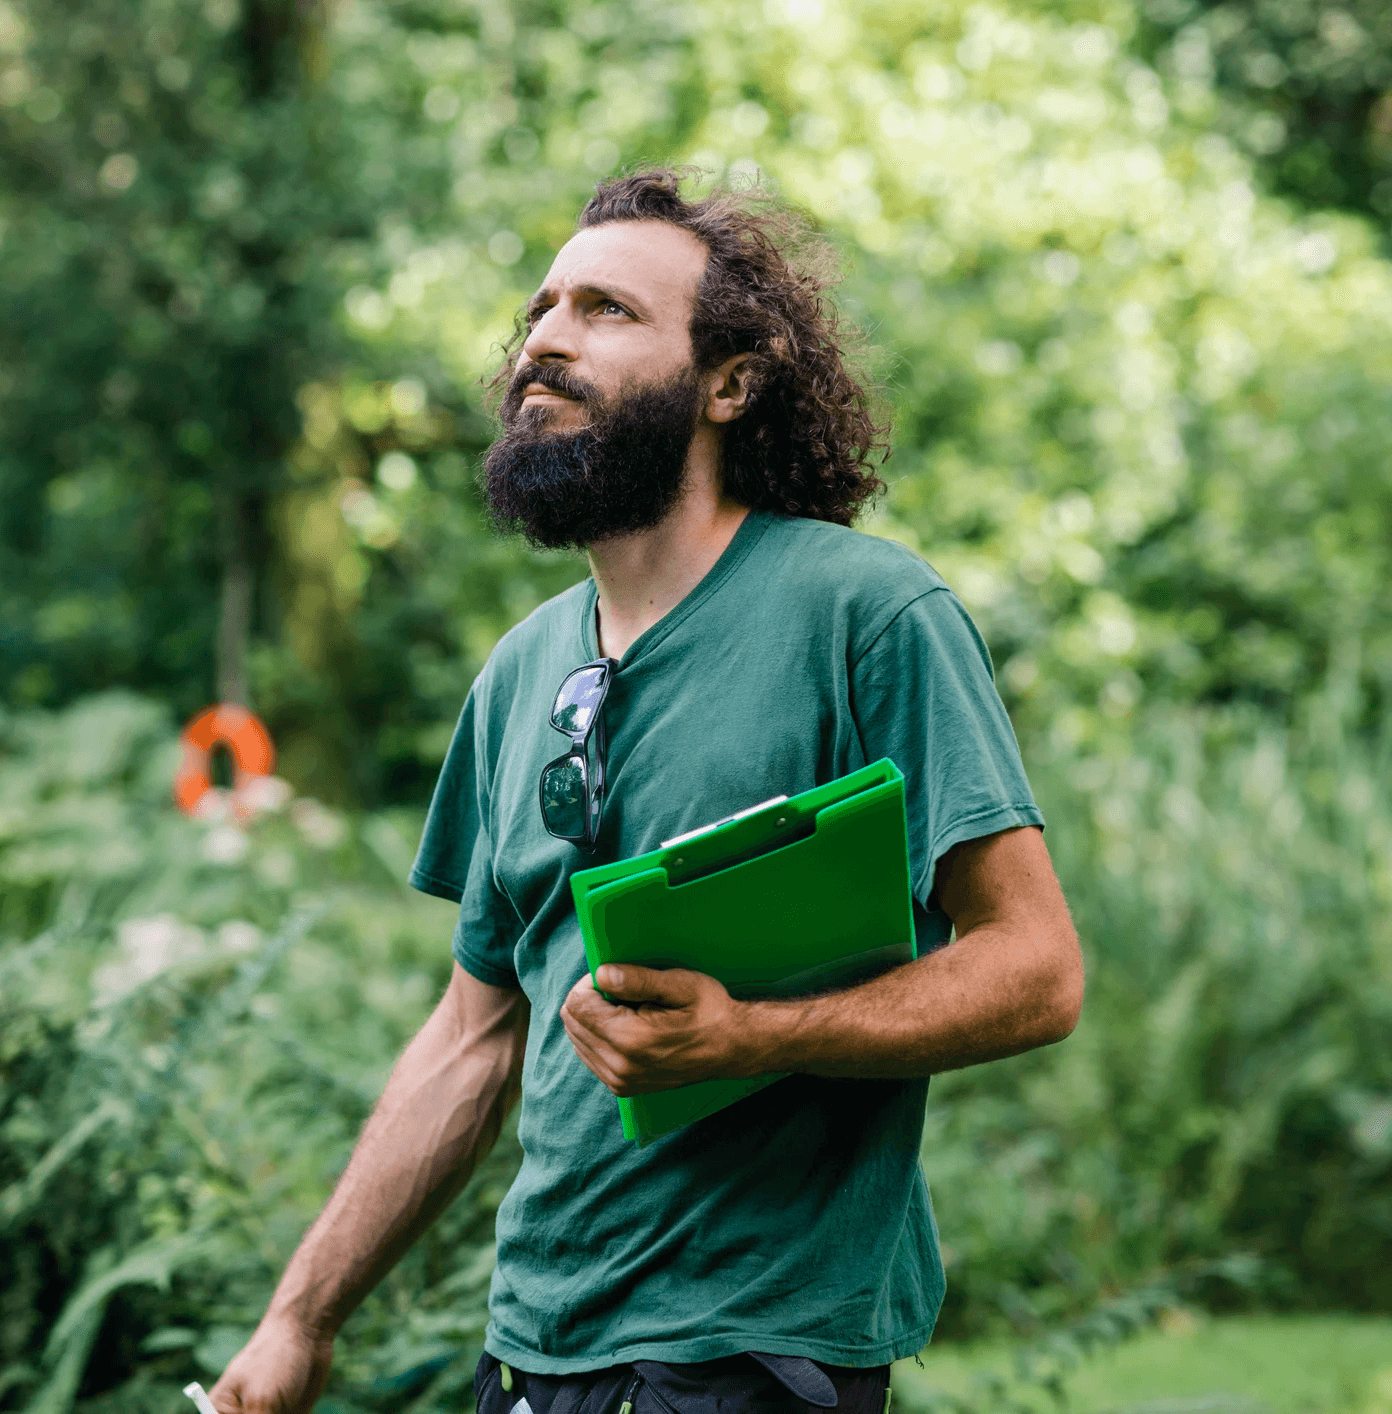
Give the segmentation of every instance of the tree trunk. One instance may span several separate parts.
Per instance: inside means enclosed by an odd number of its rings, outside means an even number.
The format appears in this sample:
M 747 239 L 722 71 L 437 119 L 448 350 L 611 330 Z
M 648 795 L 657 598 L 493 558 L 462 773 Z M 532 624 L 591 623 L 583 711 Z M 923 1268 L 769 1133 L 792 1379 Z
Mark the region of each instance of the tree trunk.
M 253 585 L 241 515 L 241 507 L 235 507 L 229 517 L 233 523 L 228 534 L 224 551 L 217 644 L 217 697 L 220 702 L 249 706 L 247 663 L 251 624 Z
M 222 505 L 220 610 L 216 646 L 217 699 L 221 702 L 249 706 L 248 655 L 257 585 L 264 575 L 267 549 L 263 516 L 276 475 L 266 469 L 279 465 L 287 451 L 265 421 L 252 417 L 246 451 L 258 466 L 257 475 L 225 474 Z M 327 63 L 327 31 L 332 0 L 246 0 L 241 31 L 249 92 L 254 102 L 271 99 L 284 86 L 315 82 Z

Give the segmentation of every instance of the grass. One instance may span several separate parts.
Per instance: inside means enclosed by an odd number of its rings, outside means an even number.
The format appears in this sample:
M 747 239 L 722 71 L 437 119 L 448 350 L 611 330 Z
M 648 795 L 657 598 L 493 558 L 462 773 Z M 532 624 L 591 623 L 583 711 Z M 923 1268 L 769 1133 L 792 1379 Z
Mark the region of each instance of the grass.
M 1268 1411 L 1272 1414 L 1392 1414 L 1392 1318 L 1331 1316 L 1205 1318 L 1180 1311 L 1165 1321 L 1164 1326 L 1102 1353 L 1076 1368 L 1065 1381 L 1069 1414 L 1145 1409 L 1150 1414 L 1209 1414 Z M 982 1389 L 992 1373 L 1009 1378 L 1012 1368 L 1010 1348 L 1002 1343 L 933 1346 L 923 1352 L 921 1371 L 911 1359 L 894 1367 L 895 1399 L 904 1413 L 944 1405 L 943 1394 L 988 1408 Z M 1010 1395 L 1041 1411 L 1056 1407 L 1044 1391 L 1011 1386 Z

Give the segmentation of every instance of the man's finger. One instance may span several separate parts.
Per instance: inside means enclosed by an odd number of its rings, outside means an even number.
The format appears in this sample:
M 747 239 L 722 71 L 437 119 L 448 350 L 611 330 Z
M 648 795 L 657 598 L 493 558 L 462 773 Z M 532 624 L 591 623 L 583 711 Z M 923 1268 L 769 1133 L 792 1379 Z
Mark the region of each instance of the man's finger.
M 604 964 L 596 973 L 597 986 L 612 999 L 630 1004 L 645 1003 L 672 1006 L 689 1005 L 696 997 L 699 988 L 696 979 L 699 974 L 683 969 L 653 969 L 627 964 L 622 965 Z
M 596 991 L 590 983 L 590 976 L 586 973 L 581 983 L 577 983 L 562 1005 L 560 1016 L 569 1031 L 580 1026 L 595 1036 L 603 1036 L 615 1023 L 632 1018 L 633 1013 L 630 1007 L 612 1004 Z
M 614 1089 L 616 1081 L 616 1073 L 609 1059 L 585 1034 L 566 1028 L 573 1047 L 584 1065 L 608 1088 Z
M 635 1078 L 632 1055 L 625 1047 L 603 1031 L 592 1027 L 583 1019 L 563 1009 L 562 1018 L 564 1028 L 581 1062 L 616 1095 L 628 1095 L 651 1089 L 665 1088 L 664 1084 L 644 1085 Z M 635 1015 L 626 1008 L 611 1008 L 610 1013 L 632 1024 Z
M 643 1045 L 644 1038 L 635 1031 L 636 1018 L 630 1008 L 610 1008 L 607 1016 L 591 1016 L 579 1011 L 562 1011 L 562 1023 L 569 1037 L 578 1050 L 582 1042 L 592 1051 L 602 1055 L 612 1065 L 627 1064 L 633 1050 Z
M 576 1044 L 582 1039 L 592 1046 L 599 1043 L 602 1038 L 598 1030 L 592 1026 L 584 1016 L 567 1006 L 561 1010 L 562 1024 L 569 1038 Z
M 568 1005 L 562 1009 L 561 1018 L 564 1029 L 574 1045 L 578 1048 L 582 1042 L 590 1048 L 612 1052 L 616 1050 L 612 1039 L 601 1024 L 596 1024 L 596 1019 L 584 1014 L 584 1008 L 572 1008 Z

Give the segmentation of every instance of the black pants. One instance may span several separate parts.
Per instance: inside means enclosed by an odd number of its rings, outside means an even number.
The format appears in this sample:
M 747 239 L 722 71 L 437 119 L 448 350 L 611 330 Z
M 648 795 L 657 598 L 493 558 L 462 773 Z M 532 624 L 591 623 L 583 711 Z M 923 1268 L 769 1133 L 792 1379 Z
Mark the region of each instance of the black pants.
M 885 1414 L 890 1366 L 856 1369 L 780 1357 L 741 1355 L 686 1365 L 644 1361 L 564 1376 L 541 1376 L 509 1366 L 511 1391 L 504 1390 L 501 1363 L 486 1352 L 478 1363 L 475 1380 L 478 1414 L 510 1414 L 523 1398 L 532 1414 L 618 1414 L 623 1401 L 632 1402 L 632 1414 L 820 1414 L 832 1407 L 840 1414 Z

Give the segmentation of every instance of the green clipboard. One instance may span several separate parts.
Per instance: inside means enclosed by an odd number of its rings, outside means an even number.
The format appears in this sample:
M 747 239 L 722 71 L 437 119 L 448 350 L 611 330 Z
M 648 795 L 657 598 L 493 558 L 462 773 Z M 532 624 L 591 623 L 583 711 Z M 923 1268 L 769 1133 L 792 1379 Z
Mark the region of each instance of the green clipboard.
M 850 984 L 915 958 L 903 775 L 886 758 L 835 781 L 789 798 L 778 798 L 672 840 L 642 856 L 576 873 L 570 880 L 591 975 L 609 962 L 698 970 L 717 978 L 737 1000 L 801 995 Z M 712 1080 L 618 1101 L 625 1137 L 642 1146 L 784 1078 L 781 1073 L 748 1078 Z

